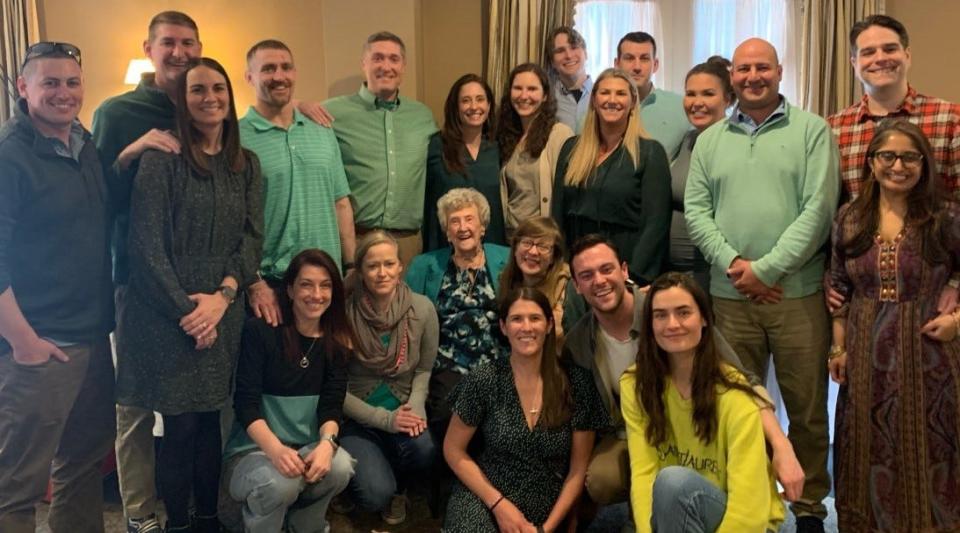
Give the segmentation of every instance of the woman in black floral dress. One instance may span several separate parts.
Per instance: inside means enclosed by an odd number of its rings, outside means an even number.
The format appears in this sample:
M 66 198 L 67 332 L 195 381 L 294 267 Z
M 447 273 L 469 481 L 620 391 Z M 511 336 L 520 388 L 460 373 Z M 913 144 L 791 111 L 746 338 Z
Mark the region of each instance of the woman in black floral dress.
M 446 532 L 553 531 L 562 523 L 583 489 L 587 463 L 593 446 L 595 431 L 604 427 L 608 422 L 595 387 L 586 371 L 574 365 L 562 365 L 556 355 L 556 337 L 551 307 L 546 296 L 532 288 L 511 290 L 503 299 L 500 309 L 500 327 L 511 343 L 510 357 L 479 366 L 462 380 L 449 398 L 453 414 L 444 444 L 444 456 L 459 479 L 449 500 L 444 527 Z M 475 458 L 468 455 L 467 444 L 479 431 L 485 444 L 482 452 Z

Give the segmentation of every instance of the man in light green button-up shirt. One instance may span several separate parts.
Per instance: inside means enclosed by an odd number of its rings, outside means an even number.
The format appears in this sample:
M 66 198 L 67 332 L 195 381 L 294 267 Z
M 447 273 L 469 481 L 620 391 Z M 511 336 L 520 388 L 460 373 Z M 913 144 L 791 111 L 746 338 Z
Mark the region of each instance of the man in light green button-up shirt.
M 405 266 L 423 249 L 420 235 L 425 191 L 426 157 L 429 138 L 437 129 L 430 111 L 425 105 L 412 99 L 399 98 L 399 89 L 406 64 L 404 44 L 400 38 L 390 32 L 379 32 L 369 37 L 364 47 L 362 65 L 366 81 L 356 94 L 336 97 L 324 103 L 335 119 L 333 127 L 337 137 L 354 202 L 354 215 L 358 237 L 374 229 L 387 229 L 400 243 L 400 258 Z

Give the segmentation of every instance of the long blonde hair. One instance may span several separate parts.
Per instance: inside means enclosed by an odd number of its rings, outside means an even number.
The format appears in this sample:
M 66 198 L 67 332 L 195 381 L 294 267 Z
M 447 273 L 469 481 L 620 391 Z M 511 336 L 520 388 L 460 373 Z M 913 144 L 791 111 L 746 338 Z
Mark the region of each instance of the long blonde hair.
M 596 103 L 597 93 L 603 81 L 610 78 L 618 78 L 627 82 L 631 95 L 632 104 L 623 140 L 623 144 L 635 168 L 639 167 L 639 138 L 651 138 L 643 127 L 639 112 L 640 108 L 637 88 L 628 74 L 620 69 L 611 68 L 603 71 L 594 84 L 591 93 L 591 112 L 586 114 L 583 129 L 572 150 L 564 180 L 565 185 L 577 187 L 582 186 L 595 172 L 600 151 L 600 125 L 597 118 Z

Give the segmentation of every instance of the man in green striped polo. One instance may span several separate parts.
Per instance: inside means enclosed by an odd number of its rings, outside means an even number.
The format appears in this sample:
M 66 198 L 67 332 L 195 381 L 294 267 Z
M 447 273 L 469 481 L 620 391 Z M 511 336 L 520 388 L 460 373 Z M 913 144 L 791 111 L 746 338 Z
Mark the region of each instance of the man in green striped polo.
M 333 127 L 340 145 L 344 165 L 354 200 L 357 235 L 362 235 L 374 229 L 385 229 L 398 240 L 400 261 L 406 266 L 422 250 L 421 229 L 424 203 L 427 148 L 430 136 L 437 131 L 431 112 L 425 105 L 410 98 L 399 98 L 399 90 L 406 64 L 404 43 L 398 36 L 386 31 L 373 34 L 366 41 L 361 62 L 366 81 L 355 94 L 337 97 L 324 103 L 335 119 Z
M 281 320 L 275 290 L 293 257 L 305 248 L 319 248 L 330 254 L 341 267 L 351 269 L 355 245 L 353 214 L 349 189 L 337 140 L 332 130 L 316 124 L 297 109 L 293 97 L 296 78 L 296 70 L 290 49 L 279 40 L 265 40 L 254 45 L 247 54 L 246 80 L 256 91 L 256 102 L 240 121 L 241 144 L 258 155 L 265 184 L 264 245 L 260 274 L 263 279 L 251 285 L 249 291 L 250 305 L 256 315 L 274 326 Z

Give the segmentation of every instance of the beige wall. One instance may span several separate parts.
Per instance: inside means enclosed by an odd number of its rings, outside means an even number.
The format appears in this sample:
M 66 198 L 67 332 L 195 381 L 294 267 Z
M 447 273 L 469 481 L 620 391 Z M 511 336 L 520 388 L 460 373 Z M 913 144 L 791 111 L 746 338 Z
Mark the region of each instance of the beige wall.
M 960 103 L 960 63 L 955 59 L 954 44 L 957 28 L 957 23 L 960 19 L 960 0 L 886 0 L 886 13 L 904 23 L 910 34 L 912 55 L 911 84 L 923 93 Z
M 158 12 L 169 9 L 186 11 L 198 22 L 205 55 L 218 59 L 226 67 L 234 85 L 238 109 L 241 116 L 253 99 L 252 90 L 243 81 L 245 51 L 255 42 L 265 38 L 280 38 L 293 49 L 298 68 L 297 98 L 308 100 L 319 100 L 356 91 L 361 82 L 360 61 L 362 44 L 367 35 L 386 28 L 406 41 L 408 62 L 402 93 L 426 102 L 440 118 L 446 92 L 455 78 L 468 71 L 479 72 L 481 65 L 481 2 L 476 0 L 276 0 L 269 2 L 254 0 L 205 0 L 201 2 L 185 0 L 39 0 L 41 39 L 72 42 L 83 51 L 86 88 L 85 103 L 80 119 L 89 126 L 94 109 L 106 98 L 132 89 L 122 83 L 128 60 L 143 56 L 142 45 L 150 18 Z
M 448 92 L 454 81 L 464 74 L 471 73 L 482 75 L 482 34 L 483 2 L 476 0 L 423 0 L 421 9 L 423 65 L 422 73 L 423 87 L 421 98 L 434 112 L 438 125 L 442 123 L 442 109 Z

